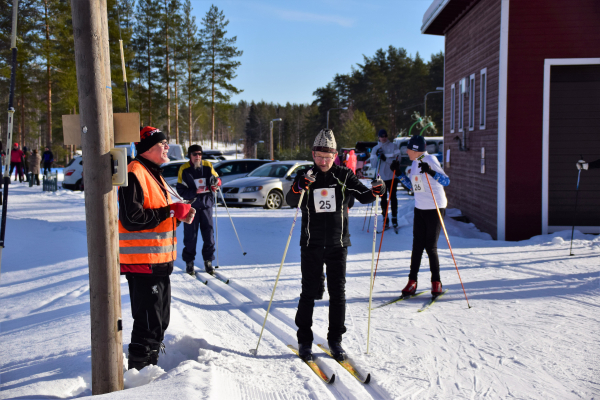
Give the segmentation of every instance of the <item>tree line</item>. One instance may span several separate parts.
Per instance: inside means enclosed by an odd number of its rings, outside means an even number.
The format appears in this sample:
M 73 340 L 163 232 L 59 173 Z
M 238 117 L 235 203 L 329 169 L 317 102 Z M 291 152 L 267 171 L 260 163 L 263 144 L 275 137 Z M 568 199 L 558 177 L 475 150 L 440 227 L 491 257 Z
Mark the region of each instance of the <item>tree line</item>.
M 413 58 L 402 48 L 380 49 L 351 68 L 351 73 L 336 75 L 330 83 L 314 91 L 315 100 L 310 104 L 287 104 L 231 102 L 231 96 L 242 92 L 233 83 L 243 52 L 236 47 L 236 37 L 227 36 L 228 21 L 222 11 L 212 4 L 200 22 L 195 19 L 190 0 L 107 0 L 114 112 L 126 112 L 126 107 L 119 39 L 123 42 L 125 69 L 129 86 L 129 112 L 139 112 L 142 125 L 151 125 L 162 129 L 172 141 L 184 144 L 199 142 L 214 149 L 216 142 L 239 143 L 248 157 L 269 157 L 270 120 L 281 118 L 282 122 L 274 122 L 273 132 L 275 157 L 279 159 L 308 158 L 315 134 L 327 125 L 327 113 L 329 109 L 329 127 L 333 129 L 340 147 L 353 147 L 358 140 L 376 140 L 376 131 L 385 127 L 392 137 L 403 133 L 410 125 L 412 112 L 423 110 L 423 95 L 443 84 L 443 53 L 433 55 L 427 63 L 417 53 Z M 17 84 L 16 88 L 14 141 L 32 148 L 51 147 L 59 159 L 66 154 L 62 141 L 62 115 L 79 113 L 70 0 L 21 0 L 19 4 Z M 10 43 L 12 4 L 11 0 L 0 0 L 0 85 L 5 89 L 0 96 L 0 109 L 7 108 L 10 71 Z M 441 127 L 442 95 L 430 95 L 426 109 L 437 125 Z M 7 124 L 1 123 L 0 138 L 5 139 Z
M 201 21 L 196 21 L 190 0 L 107 0 L 113 106 L 114 112 L 126 112 L 126 105 L 119 39 L 123 45 L 126 75 L 129 88 L 129 112 L 139 112 L 141 124 L 155 126 L 163 130 L 172 141 L 186 143 L 203 140 L 213 143 L 219 134 L 224 138 L 231 135 L 223 127 L 230 126 L 231 108 L 229 104 L 232 95 L 240 93 L 241 89 L 232 85 L 243 52 L 236 47 L 236 37 L 227 36 L 228 19 L 218 7 L 211 5 Z M 78 98 L 70 1 L 66 0 L 19 0 L 17 43 L 18 52 L 15 100 L 15 121 L 13 140 L 32 148 L 47 146 L 59 154 L 64 154 L 61 115 L 78 113 Z M 6 109 L 8 105 L 8 91 L 11 68 L 10 38 L 12 22 L 12 1 L 0 0 L 0 86 L 5 89 L 0 97 L 0 108 Z M 3 122 L 0 126 L 0 137 L 6 143 L 7 125 Z

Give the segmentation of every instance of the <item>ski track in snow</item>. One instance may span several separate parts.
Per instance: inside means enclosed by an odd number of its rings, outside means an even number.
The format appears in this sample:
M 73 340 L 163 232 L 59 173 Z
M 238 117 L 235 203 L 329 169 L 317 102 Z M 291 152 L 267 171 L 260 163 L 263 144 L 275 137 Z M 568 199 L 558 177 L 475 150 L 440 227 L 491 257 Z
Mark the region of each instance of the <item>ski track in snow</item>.
M 471 225 L 445 219 L 461 276 L 472 308 L 469 309 L 443 234 L 438 244 L 443 282 L 449 292 L 425 312 L 416 312 L 429 299 L 427 294 L 372 311 L 370 354 L 365 355 L 372 237 L 363 226 L 368 207 L 359 204 L 350 212 L 351 241 L 347 270 L 347 307 L 344 345 L 360 371 L 372 374 L 371 385 L 363 385 L 314 345 L 318 363 L 328 375 L 336 374 L 335 384 L 326 385 L 285 346 L 296 343 L 295 311 L 300 290 L 298 226 L 295 230 L 257 357 L 248 353 L 255 348 L 295 210 L 229 209 L 248 255 L 243 257 L 224 208 L 220 208 L 220 272 L 231 279 L 229 286 L 207 275 L 208 286 L 182 272 L 182 261 L 177 261 L 172 280 L 171 322 L 165 336 L 166 354 L 161 355 L 153 382 L 100 397 L 136 399 L 333 399 L 600 399 L 599 342 L 596 335 L 600 324 L 600 238 L 576 232 L 573 248 L 575 256 L 569 257 L 570 230 L 519 242 L 495 242 Z M 10 189 L 6 244 L 0 279 L 0 338 L 3 342 L 0 369 L 0 399 L 31 398 L 71 398 L 91 395 L 89 296 L 84 194 L 61 190 L 55 193 L 40 193 L 40 188 L 15 183 Z M 373 307 L 397 296 L 406 282 L 412 242 L 413 199 L 399 191 L 399 234 L 386 231 L 373 294 Z M 313 327 L 316 343 L 326 343 L 328 314 L 327 292 L 323 301 L 316 301 Z M 127 350 L 132 323 L 127 282 L 121 277 L 124 354 Z M 427 254 L 423 254 L 419 290 L 430 290 Z M 182 226 L 177 232 L 182 244 Z

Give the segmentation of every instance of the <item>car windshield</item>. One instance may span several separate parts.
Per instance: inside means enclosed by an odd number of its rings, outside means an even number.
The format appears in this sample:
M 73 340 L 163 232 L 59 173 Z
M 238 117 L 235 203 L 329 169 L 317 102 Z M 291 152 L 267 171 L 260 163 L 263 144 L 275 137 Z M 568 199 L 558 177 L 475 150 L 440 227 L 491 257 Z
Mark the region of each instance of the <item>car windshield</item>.
M 289 170 L 293 167 L 293 164 L 267 164 L 260 167 L 251 172 L 248 176 L 259 177 L 276 177 L 280 178 L 284 177 Z

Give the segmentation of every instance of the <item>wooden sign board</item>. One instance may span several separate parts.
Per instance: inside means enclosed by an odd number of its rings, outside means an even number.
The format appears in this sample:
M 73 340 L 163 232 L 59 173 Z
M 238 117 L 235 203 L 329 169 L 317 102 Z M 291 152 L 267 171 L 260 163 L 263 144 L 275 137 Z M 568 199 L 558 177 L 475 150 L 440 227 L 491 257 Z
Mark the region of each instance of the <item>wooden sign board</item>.
M 114 135 L 114 144 L 121 143 L 139 142 L 140 138 L 140 122 L 139 113 L 113 113 Z M 64 145 L 70 145 L 81 146 L 81 134 L 82 134 L 79 115 L 75 114 L 62 116 Z

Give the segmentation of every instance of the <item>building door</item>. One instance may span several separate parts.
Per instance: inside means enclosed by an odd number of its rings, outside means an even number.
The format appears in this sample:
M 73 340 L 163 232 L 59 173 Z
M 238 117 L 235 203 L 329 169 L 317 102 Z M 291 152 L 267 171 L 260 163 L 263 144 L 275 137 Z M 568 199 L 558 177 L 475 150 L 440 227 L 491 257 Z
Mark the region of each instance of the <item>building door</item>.
M 575 225 L 584 231 L 598 233 L 600 225 L 600 169 L 582 171 L 576 211 L 575 210 L 578 171 L 575 164 L 581 157 L 588 162 L 600 159 L 600 65 L 552 65 L 550 72 L 549 140 L 548 171 L 548 224 L 549 232 L 557 231 Z

